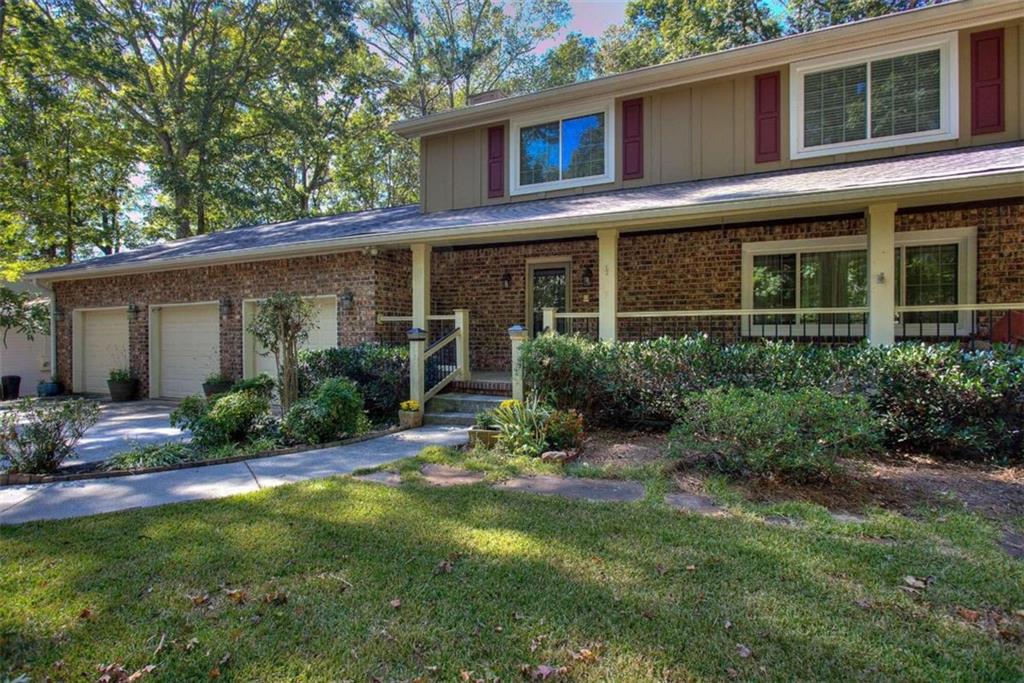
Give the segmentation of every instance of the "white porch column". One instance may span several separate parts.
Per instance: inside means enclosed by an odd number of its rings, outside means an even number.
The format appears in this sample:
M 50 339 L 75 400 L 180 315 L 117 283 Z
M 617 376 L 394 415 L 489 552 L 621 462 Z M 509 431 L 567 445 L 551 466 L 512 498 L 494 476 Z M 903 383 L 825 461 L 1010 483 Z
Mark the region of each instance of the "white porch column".
M 599 256 L 598 272 L 599 288 L 599 339 L 614 341 L 616 337 L 617 305 L 617 275 L 618 229 L 606 229 L 597 231 Z
M 559 309 L 552 307 L 543 307 L 542 312 L 543 320 L 542 325 L 544 333 L 557 333 L 557 320 L 556 315 Z
M 420 413 L 425 410 L 425 360 L 424 356 L 427 334 L 423 329 L 413 327 L 408 331 L 407 335 L 410 346 L 409 352 L 410 370 L 410 390 L 409 394 L 410 400 L 418 402 Z
M 895 341 L 895 217 L 897 205 L 891 202 L 868 205 L 866 213 L 866 220 L 868 243 L 868 340 L 873 345 L 892 345 Z
M 411 245 L 412 259 L 412 327 L 428 330 L 428 317 L 430 313 L 430 283 L 431 275 L 430 271 L 431 249 L 430 245 L 420 243 Z
M 469 309 L 454 309 L 455 326 L 459 329 L 459 334 L 456 340 L 456 344 L 457 364 L 460 370 L 459 380 L 466 381 L 471 380 L 470 359 Z
M 513 399 L 523 401 L 525 396 L 521 360 L 521 345 L 528 338 L 527 329 L 521 325 L 516 324 L 508 329 L 511 346 L 512 382 L 512 391 Z

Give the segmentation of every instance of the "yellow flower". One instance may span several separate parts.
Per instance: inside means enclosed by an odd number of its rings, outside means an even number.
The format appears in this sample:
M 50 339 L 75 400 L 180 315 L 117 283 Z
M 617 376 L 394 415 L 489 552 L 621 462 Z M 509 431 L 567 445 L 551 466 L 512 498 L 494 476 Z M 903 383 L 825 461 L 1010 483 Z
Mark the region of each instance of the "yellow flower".
M 508 399 L 500 402 L 500 409 L 508 409 L 519 406 L 522 402 L 518 400 L 514 399 Z
M 404 411 L 408 411 L 417 412 L 420 410 L 420 403 L 415 400 L 405 400 L 400 405 L 400 409 Z

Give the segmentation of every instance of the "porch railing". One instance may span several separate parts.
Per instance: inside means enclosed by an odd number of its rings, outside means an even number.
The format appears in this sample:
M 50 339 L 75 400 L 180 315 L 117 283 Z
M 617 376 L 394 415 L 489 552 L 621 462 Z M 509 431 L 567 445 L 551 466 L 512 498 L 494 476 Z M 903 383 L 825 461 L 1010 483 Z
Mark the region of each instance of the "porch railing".
M 427 315 L 429 331 L 412 327 L 413 316 L 391 316 L 379 315 L 377 319 L 379 325 L 390 324 L 404 324 L 407 329 L 406 335 L 410 350 L 410 398 L 418 402 L 422 412 L 426 402 L 455 380 L 469 380 L 471 376 L 469 348 L 469 312 L 465 309 L 455 309 L 451 315 Z M 446 325 L 429 325 L 430 322 L 442 322 Z
M 868 335 L 869 307 L 829 307 L 819 308 L 675 310 L 661 311 L 621 311 L 617 313 L 617 338 L 623 340 L 651 339 L 663 336 L 678 337 L 694 334 L 706 334 L 725 343 L 747 339 L 782 339 L 812 343 L 846 344 L 858 342 Z M 894 332 L 896 340 L 959 341 L 973 348 L 985 343 L 1024 344 L 1024 303 L 979 304 L 913 306 L 895 307 Z M 576 334 L 598 339 L 598 312 L 559 312 L 554 309 L 544 309 L 544 330 Z

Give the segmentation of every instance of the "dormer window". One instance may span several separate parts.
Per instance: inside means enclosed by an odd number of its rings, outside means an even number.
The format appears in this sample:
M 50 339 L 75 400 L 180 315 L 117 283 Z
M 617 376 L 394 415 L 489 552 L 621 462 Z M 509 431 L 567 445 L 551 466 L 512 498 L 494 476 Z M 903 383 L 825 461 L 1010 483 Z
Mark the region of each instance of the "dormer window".
M 555 112 L 512 121 L 511 177 L 512 181 L 511 194 L 522 194 L 611 182 L 614 178 L 613 139 L 614 124 L 611 103 L 577 108 L 570 112 Z
M 954 33 L 840 56 L 793 64 L 791 95 L 791 157 L 804 158 L 952 139 L 958 136 L 957 95 L 957 37 Z

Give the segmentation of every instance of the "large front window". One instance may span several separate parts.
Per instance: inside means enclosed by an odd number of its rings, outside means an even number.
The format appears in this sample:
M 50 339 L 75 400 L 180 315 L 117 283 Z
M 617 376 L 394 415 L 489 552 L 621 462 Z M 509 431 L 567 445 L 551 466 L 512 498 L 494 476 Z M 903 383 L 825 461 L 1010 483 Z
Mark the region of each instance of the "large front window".
M 813 309 L 865 309 L 868 305 L 868 260 L 866 239 L 862 237 L 848 237 L 752 243 L 744 244 L 744 307 L 763 311 Z M 893 271 L 895 299 L 901 325 L 962 325 L 957 311 L 919 311 L 921 307 L 953 305 L 973 302 L 974 229 L 955 229 L 897 233 Z M 788 332 L 796 335 L 846 331 L 859 333 L 865 321 L 864 314 L 856 311 L 764 313 L 751 316 L 749 334 Z
M 513 153 L 514 168 L 512 194 L 519 194 L 612 181 L 613 162 L 611 155 L 611 108 L 605 108 L 576 115 L 529 122 L 513 122 L 513 142 L 518 150 Z
M 888 146 L 901 141 L 928 141 L 956 137 L 956 35 L 949 34 L 887 49 L 862 52 L 840 60 L 815 60 L 794 65 L 792 106 L 794 110 L 793 158 L 797 158 Z

